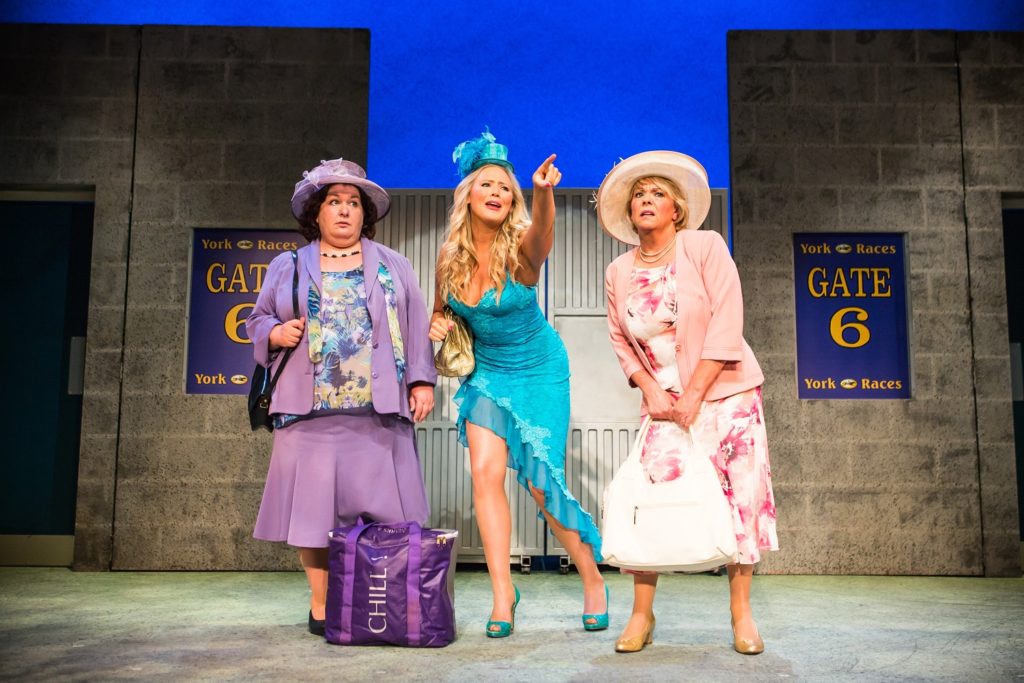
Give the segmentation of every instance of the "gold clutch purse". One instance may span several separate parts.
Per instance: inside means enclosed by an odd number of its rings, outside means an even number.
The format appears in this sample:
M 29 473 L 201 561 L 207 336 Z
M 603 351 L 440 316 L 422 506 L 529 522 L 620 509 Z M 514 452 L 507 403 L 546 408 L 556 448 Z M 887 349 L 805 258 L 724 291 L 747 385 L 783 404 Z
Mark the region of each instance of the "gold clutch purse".
M 449 307 L 445 305 L 443 312 L 445 319 L 453 323 L 434 358 L 435 367 L 440 375 L 451 377 L 461 377 L 469 374 L 475 369 L 475 359 L 473 349 L 473 339 L 471 331 L 465 321 L 454 313 Z

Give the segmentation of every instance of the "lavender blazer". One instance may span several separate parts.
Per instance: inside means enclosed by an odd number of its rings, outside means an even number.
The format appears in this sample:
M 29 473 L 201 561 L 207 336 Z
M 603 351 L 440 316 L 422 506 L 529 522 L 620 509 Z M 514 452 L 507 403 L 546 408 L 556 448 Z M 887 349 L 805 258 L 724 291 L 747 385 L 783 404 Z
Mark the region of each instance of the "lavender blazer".
M 433 347 L 428 337 L 429 321 L 423 296 L 410 262 L 398 252 L 363 237 L 361 244 L 366 281 L 367 305 L 372 326 L 371 383 L 373 407 L 377 413 L 396 414 L 411 420 L 408 400 L 409 386 L 417 384 L 435 385 L 437 376 L 433 363 Z M 307 302 L 310 283 L 314 281 L 321 292 L 320 244 L 318 240 L 298 250 L 298 269 L 299 315 L 293 313 L 291 290 L 293 270 L 291 253 L 280 254 L 269 265 L 253 311 L 246 321 L 246 331 L 253 344 L 255 362 L 274 371 L 284 354 L 279 350 L 269 350 L 269 333 L 275 325 L 300 316 L 308 316 Z M 309 359 L 308 335 L 304 334 L 284 369 L 272 395 L 271 412 L 305 416 L 313 407 L 313 366 Z M 395 284 L 399 324 L 405 347 L 406 371 L 402 383 L 398 383 L 384 292 L 377 276 L 380 262 L 386 266 Z

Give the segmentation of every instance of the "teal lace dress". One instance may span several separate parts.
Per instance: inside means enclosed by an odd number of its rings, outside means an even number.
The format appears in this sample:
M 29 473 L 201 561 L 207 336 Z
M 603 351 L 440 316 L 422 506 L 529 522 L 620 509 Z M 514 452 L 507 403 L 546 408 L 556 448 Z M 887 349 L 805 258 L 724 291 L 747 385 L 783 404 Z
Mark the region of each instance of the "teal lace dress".
M 477 306 L 469 306 L 453 298 L 448 302 L 454 312 L 465 319 L 474 334 L 475 370 L 463 382 L 454 399 L 460 411 L 457 423 L 459 442 L 466 446 L 466 421 L 490 430 L 505 440 L 508 447 L 508 466 L 516 470 L 519 483 L 526 487 L 528 482 L 544 492 L 545 508 L 565 527 L 578 531 L 583 541 L 592 547 L 595 559 L 600 560 L 601 539 L 594 521 L 568 490 L 565 479 L 565 448 L 569 418 L 569 370 L 566 350 L 555 330 L 548 324 L 537 304 L 536 288 L 508 280 L 498 301 L 496 288 L 487 289 Z

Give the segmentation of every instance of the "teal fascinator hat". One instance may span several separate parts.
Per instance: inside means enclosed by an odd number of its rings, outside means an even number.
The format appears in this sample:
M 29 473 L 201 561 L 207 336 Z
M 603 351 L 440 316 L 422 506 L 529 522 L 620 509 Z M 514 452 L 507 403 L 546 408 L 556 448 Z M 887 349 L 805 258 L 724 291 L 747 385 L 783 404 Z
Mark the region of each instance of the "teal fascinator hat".
M 495 138 L 486 127 L 484 132 L 478 137 L 461 143 L 454 149 L 452 159 L 456 166 L 459 175 L 462 179 L 475 170 L 486 164 L 495 164 L 501 166 L 514 173 L 514 167 L 508 160 L 508 148 L 504 145 L 496 142 Z

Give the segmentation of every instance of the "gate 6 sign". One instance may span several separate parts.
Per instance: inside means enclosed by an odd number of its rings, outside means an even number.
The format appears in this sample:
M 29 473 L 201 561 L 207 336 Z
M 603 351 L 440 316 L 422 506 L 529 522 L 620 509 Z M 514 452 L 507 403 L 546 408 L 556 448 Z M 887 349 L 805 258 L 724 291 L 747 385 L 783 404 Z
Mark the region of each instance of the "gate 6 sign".
M 906 278 L 904 235 L 896 233 L 795 233 L 793 237 L 798 395 L 800 399 L 823 399 L 910 398 Z
M 279 253 L 297 248 L 304 242 L 294 231 L 196 228 L 193 233 L 189 295 L 188 340 L 186 371 L 186 394 L 246 394 L 249 390 L 249 378 L 254 366 L 252 346 L 246 335 L 244 324 L 256 301 L 268 265 Z

